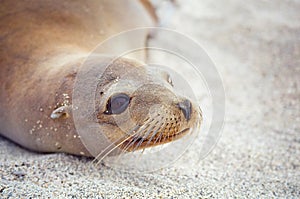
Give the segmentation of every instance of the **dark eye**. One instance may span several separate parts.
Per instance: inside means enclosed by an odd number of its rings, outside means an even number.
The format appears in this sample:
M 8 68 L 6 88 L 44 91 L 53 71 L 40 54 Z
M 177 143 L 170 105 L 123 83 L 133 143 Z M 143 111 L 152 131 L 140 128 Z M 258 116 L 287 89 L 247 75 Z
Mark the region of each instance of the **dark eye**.
M 130 97 L 128 95 L 124 94 L 117 94 L 115 95 L 114 95 L 108 100 L 106 108 L 105 114 L 119 114 L 123 112 L 127 109 L 128 106 L 130 101 Z

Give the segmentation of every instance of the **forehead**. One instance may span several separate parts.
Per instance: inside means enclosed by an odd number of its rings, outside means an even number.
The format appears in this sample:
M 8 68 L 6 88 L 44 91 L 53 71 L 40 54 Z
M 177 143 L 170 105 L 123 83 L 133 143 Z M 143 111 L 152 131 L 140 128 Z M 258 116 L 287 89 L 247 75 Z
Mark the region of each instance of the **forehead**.
M 108 66 L 103 74 L 100 79 L 99 86 L 102 87 L 106 87 L 115 84 L 126 86 L 131 86 L 136 87 L 142 84 L 149 84 L 147 83 L 156 84 L 160 84 L 164 85 L 168 77 L 168 73 L 165 70 L 148 66 L 144 64 L 132 61 L 133 60 L 122 60 L 120 61 L 116 61 L 109 65 Z

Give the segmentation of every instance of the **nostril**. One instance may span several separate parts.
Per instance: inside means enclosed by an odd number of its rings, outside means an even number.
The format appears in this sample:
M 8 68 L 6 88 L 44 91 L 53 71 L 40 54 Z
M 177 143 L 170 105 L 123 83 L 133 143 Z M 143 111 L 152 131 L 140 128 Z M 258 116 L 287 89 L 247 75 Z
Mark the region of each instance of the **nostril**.
M 178 105 L 179 109 L 183 112 L 184 116 L 185 117 L 187 121 L 189 121 L 191 117 L 191 112 L 192 106 L 190 101 L 189 100 L 185 100 L 182 102 L 178 103 Z

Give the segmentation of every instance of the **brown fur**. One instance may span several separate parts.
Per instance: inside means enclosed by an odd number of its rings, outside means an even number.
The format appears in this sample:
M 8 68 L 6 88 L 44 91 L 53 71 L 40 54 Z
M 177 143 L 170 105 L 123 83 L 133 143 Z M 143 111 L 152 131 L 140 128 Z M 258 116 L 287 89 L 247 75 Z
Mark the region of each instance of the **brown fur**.
M 126 0 L 122 1 L 110 0 L 91 0 L 87 1 L 75 0 L 46 0 L 42 1 L 30 0 L 2 0 L 0 10 L 0 130 L 1 134 L 30 149 L 44 152 L 55 151 L 62 151 L 77 154 L 89 154 L 74 131 L 71 118 L 55 121 L 50 118 L 51 112 L 65 101 L 63 94 L 72 95 L 72 87 L 77 68 L 81 62 L 80 54 L 84 55 L 109 36 L 128 29 L 153 25 L 152 20 L 142 5 L 137 1 Z M 80 53 L 78 60 L 73 58 L 73 54 Z M 137 41 L 144 45 L 145 40 Z
M 200 110 L 193 104 L 190 119 L 185 119 L 183 112 L 179 107 L 179 103 L 187 99 L 175 95 L 167 79 L 155 70 L 154 71 L 133 60 L 122 58 L 111 63 L 109 58 L 104 58 L 101 54 L 94 57 L 88 64 L 98 70 L 86 77 L 88 81 L 107 62 L 108 66 L 97 84 L 96 95 L 94 99 L 96 112 L 91 114 L 92 125 L 97 124 L 101 132 L 109 142 L 101 142 L 101 137 L 99 133 L 92 136 L 87 132 L 78 132 L 74 107 L 73 90 L 80 72 L 79 68 L 92 50 L 101 42 L 112 35 L 133 28 L 148 26 L 152 26 L 154 21 L 141 1 L 125 0 L 91 0 L 87 1 L 75 0 L 47 0 L 43 1 L 29 0 L 22 1 L 14 0 L 1 1 L 0 25 L 0 133 L 6 137 L 25 147 L 36 151 L 47 152 L 65 152 L 79 155 L 94 156 L 102 152 L 109 143 L 113 143 L 128 151 L 135 150 L 134 145 L 129 148 L 129 143 L 135 143 L 138 149 L 148 147 L 173 141 L 187 133 L 187 129 L 194 127 L 201 119 Z M 109 115 L 105 114 L 106 105 L 110 97 L 117 92 L 126 93 L 131 99 L 128 109 L 131 115 L 126 112 L 115 115 Z M 149 33 L 145 30 L 141 38 L 135 38 L 121 45 L 134 46 L 144 46 Z M 145 130 L 131 137 L 128 130 L 133 127 L 128 120 L 129 118 L 140 127 L 148 123 L 151 124 Z M 146 134 L 153 128 L 159 128 L 153 140 Z M 136 58 L 143 62 L 144 54 L 137 54 Z M 105 50 L 110 51 L 119 46 L 110 46 Z M 120 79 L 119 84 L 115 83 L 114 79 Z M 83 85 L 82 90 L 90 89 Z M 78 102 L 84 105 L 87 100 Z M 151 109 L 153 115 L 149 114 Z

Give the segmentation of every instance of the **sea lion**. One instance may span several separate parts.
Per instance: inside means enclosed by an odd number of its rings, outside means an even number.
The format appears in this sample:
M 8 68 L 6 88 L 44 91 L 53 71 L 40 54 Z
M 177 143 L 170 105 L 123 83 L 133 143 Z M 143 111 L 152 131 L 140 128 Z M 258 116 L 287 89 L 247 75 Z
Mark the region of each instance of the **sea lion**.
M 101 131 L 109 142 L 102 143 L 95 137 L 87 141 L 92 143 L 82 143 L 82 134 L 78 134 L 74 117 L 77 108 L 73 106 L 73 93 L 79 71 L 82 64 L 97 45 L 111 35 L 128 29 L 155 25 L 152 15 L 148 13 L 149 6 L 140 1 L 125 0 L 121 1 L 101 0 L 93 0 L 87 1 L 73 0 L 41 1 L 29 0 L 23 1 L 5 0 L 1 2 L 0 21 L 0 128 L 1 134 L 28 149 L 41 152 L 64 152 L 78 155 L 95 156 L 103 151 L 110 141 L 118 148 L 127 151 L 131 151 L 166 143 L 185 135 L 189 130 L 201 121 L 201 110 L 188 99 L 177 96 L 172 90 L 172 83 L 168 73 L 153 71 L 143 64 L 144 55 L 140 54 L 134 57 L 140 61 L 125 58 L 113 59 L 103 54 L 95 55 L 88 64 L 93 65 L 101 69 L 105 66 L 103 74 L 99 77 L 94 98 L 95 112 L 91 113 L 91 121 L 101 126 Z M 146 45 L 149 32 L 145 31 L 140 37 L 122 44 L 129 46 L 136 42 L 142 46 Z M 128 111 L 134 127 L 128 122 Z M 91 150 L 88 145 L 96 146 L 95 150 Z M 116 45 L 108 48 L 117 48 Z

